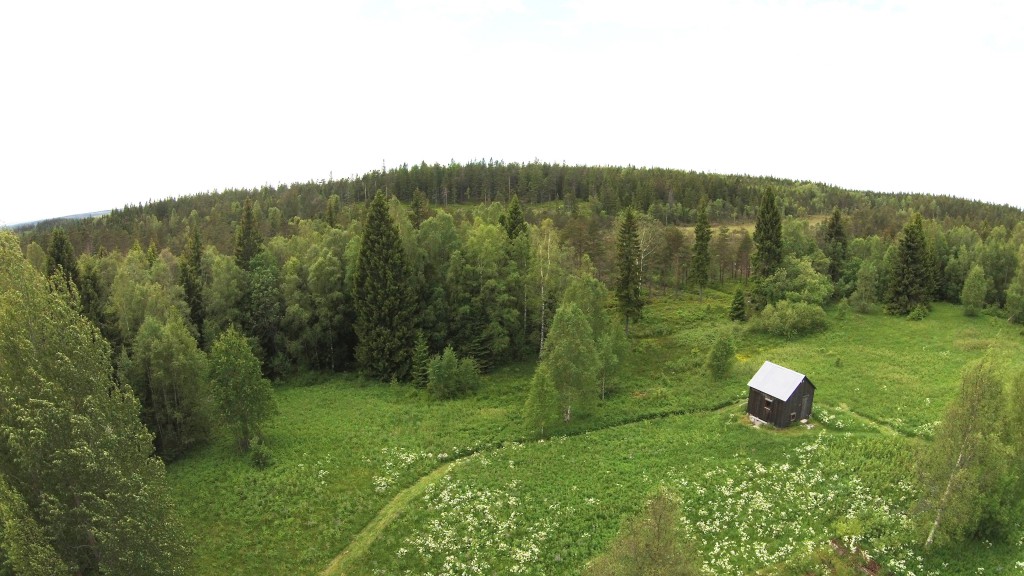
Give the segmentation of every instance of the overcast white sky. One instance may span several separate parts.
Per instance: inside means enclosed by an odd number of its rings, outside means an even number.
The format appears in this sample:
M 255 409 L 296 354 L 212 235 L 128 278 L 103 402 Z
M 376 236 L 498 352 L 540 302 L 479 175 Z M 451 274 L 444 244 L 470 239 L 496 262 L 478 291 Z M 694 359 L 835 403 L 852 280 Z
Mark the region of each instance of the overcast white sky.
M 348 176 L 386 166 L 479 159 L 652 166 L 823 181 L 849 188 L 948 194 L 1024 206 L 1024 25 L 1024 2 L 734 0 L 700 2 L 636 0 L 397 0 L 386 2 L 40 1 L 0 4 L 0 221 L 8 224 L 217 189 Z

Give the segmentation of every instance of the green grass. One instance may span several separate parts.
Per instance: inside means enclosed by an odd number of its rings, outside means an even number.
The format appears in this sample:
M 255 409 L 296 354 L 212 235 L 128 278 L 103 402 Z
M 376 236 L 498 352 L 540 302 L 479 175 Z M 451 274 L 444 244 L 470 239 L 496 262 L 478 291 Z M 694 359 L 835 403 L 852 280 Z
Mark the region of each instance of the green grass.
M 276 464 L 265 470 L 254 469 L 225 436 L 168 467 L 168 478 L 180 512 L 195 538 L 195 574 L 315 574 L 327 568 L 332 559 L 356 541 L 345 573 L 425 573 L 444 565 L 441 558 L 420 554 L 413 539 L 450 520 L 471 531 L 478 564 L 500 573 L 521 565 L 526 573 L 575 573 L 612 539 L 622 519 L 636 512 L 656 485 L 665 484 L 687 498 L 686 486 L 744 480 L 742 473 L 758 463 L 768 467 L 783 453 L 796 467 L 799 447 L 815 444 L 821 433 L 843 440 L 829 443 L 820 462 L 802 463 L 825 476 L 861 477 L 868 495 L 905 507 L 907 495 L 887 490 L 894 472 L 911 479 L 910 469 L 866 449 L 860 457 L 839 458 L 865 441 L 890 441 L 903 451 L 929 436 L 953 394 L 965 364 L 986 354 L 1004 363 L 1006 376 L 1019 367 L 1020 334 L 993 317 L 964 318 L 960 307 L 940 305 L 920 323 L 882 315 L 831 317 L 829 331 L 792 341 L 747 333 L 726 320 L 732 292 L 707 290 L 703 302 L 691 294 L 655 300 L 633 331 L 633 352 L 611 394 L 591 415 L 555 432 L 560 437 L 541 444 L 527 441 L 520 414 L 534 366 L 531 361 L 504 367 L 487 376 L 473 398 L 439 403 L 410 388 L 371 383 L 347 374 L 313 386 L 284 386 L 275 390 L 280 411 L 266 431 Z M 766 358 L 806 373 L 817 386 L 814 429 L 754 430 L 740 423 L 746 382 Z M 939 554 L 924 561 L 925 569 L 966 574 L 971 561 L 993 568 L 1024 560 L 1019 542 Z M 712 383 L 701 367 L 712 341 L 723 330 L 734 330 L 738 361 L 727 378 Z M 836 531 L 836 517 L 848 510 L 831 509 L 810 524 L 820 538 Z M 416 483 L 445 463 L 478 452 L 434 483 Z M 699 546 L 705 562 L 713 562 L 724 547 Z M 769 559 L 783 542 L 768 533 L 764 541 Z M 717 539 L 736 541 L 740 524 L 725 527 Z M 701 517 L 688 507 L 683 511 L 692 531 Z M 515 538 L 497 536 L 500 531 L 519 536 L 520 548 L 508 548 Z M 459 526 L 436 537 L 465 537 Z M 503 513 L 513 513 L 514 522 L 501 524 Z M 483 503 L 491 503 L 491 516 L 479 512 Z M 792 549 L 779 557 L 796 557 L 801 550 Z M 838 495 L 854 488 L 839 482 Z M 768 496 L 775 487 L 756 487 Z

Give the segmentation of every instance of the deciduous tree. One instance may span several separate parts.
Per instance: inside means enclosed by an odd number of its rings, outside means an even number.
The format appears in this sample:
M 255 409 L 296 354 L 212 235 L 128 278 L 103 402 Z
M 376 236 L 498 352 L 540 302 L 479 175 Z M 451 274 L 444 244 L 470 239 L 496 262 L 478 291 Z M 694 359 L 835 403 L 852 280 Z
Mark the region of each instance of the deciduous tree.
M 247 451 L 253 440 L 259 437 L 262 425 L 277 411 L 270 382 L 262 376 L 259 361 L 254 354 L 247 339 L 233 328 L 229 328 L 213 343 L 210 354 L 210 376 L 214 397 L 224 422 L 231 429 L 240 448 Z
M 966 277 L 960 299 L 964 309 L 964 314 L 968 316 L 976 316 L 984 308 L 986 295 L 988 291 L 989 282 L 981 265 L 975 264 Z
M 152 436 L 138 419 L 139 404 L 131 388 L 112 379 L 109 346 L 94 326 L 57 294 L 51 293 L 44 278 L 24 260 L 14 235 L 0 233 L 0 324 L 0 458 L 0 477 L 7 485 L 0 490 L 0 508 L 4 509 L 3 547 L 9 553 L 27 554 L 31 560 L 20 565 L 26 574 L 66 566 L 78 574 L 182 574 L 186 555 L 178 523 L 172 514 L 164 478 L 164 464 L 152 455 Z M 18 519 L 13 527 L 7 523 L 11 514 Z
M 998 528 L 1005 497 L 1008 454 L 1000 435 L 1004 405 L 1003 385 L 990 362 L 982 361 L 969 366 L 964 372 L 960 389 L 950 404 L 946 415 L 936 432 L 935 438 L 919 462 L 923 491 L 916 509 L 926 533 L 925 547 L 944 542 L 958 542 L 969 536 Z

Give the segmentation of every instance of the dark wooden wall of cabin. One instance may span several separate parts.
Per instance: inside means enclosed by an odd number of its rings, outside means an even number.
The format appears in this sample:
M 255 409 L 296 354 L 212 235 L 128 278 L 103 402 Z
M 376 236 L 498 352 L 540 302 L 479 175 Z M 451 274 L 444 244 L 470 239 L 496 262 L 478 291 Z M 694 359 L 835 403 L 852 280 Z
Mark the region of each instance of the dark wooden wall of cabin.
M 777 427 L 786 427 L 794 422 L 808 417 L 813 409 L 813 400 L 814 388 L 806 378 L 796 388 L 788 401 L 781 401 L 753 388 L 749 389 L 747 409 L 748 413 Z M 810 396 L 807 413 L 802 413 L 803 397 L 806 394 Z M 765 401 L 768 397 L 773 399 L 771 411 L 766 410 Z M 792 418 L 792 413 L 796 413 L 796 419 Z

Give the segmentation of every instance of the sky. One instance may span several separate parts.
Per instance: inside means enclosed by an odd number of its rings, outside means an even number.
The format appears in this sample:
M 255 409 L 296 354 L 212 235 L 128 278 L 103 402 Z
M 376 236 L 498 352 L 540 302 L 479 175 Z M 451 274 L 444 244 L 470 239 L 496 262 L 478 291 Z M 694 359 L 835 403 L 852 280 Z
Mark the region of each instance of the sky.
M 399 0 L 370 2 L 54 1 L 0 3 L 0 223 L 10 224 L 207 191 L 344 177 L 405 163 L 491 160 L 563 162 L 569 164 L 653 166 L 710 172 L 763 175 L 829 183 L 851 189 L 944 194 L 1024 207 L 1024 185 L 1016 173 L 1024 158 L 1024 3 L 1013 1 L 738 0 L 661 2 L 650 0 Z

